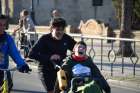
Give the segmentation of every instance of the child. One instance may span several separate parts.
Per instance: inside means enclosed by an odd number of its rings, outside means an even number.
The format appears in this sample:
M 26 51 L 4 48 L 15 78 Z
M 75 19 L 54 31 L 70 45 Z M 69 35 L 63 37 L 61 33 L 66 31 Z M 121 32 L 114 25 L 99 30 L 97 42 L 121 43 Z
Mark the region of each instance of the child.
M 13 39 L 5 30 L 8 19 L 7 16 L 3 15 L 0 15 L 0 17 L 0 89 L 2 85 L 3 84 L 4 72 L 5 71 L 1 70 L 2 69 L 8 69 L 9 65 L 9 55 L 17 65 L 18 70 L 23 73 L 27 73 L 31 71 L 28 65 L 29 64 L 26 64 L 18 50 Z M 11 89 L 13 85 L 10 73 L 9 71 L 7 74 L 8 81 L 11 83 L 8 83 L 9 87 L 9 91 Z M 0 90 L 0 93 L 1 93 L 1 89 Z
M 73 54 L 69 57 L 67 58 L 65 63 L 62 65 L 63 71 L 64 69 L 68 78 L 68 81 L 72 81 L 71 80 L 76 74 L 77 73 L 83 73 L 83 74 L 87 72 L 89 73 L 91 70 L 91 77 L 94 81 L 95 80 L 100 87 L 102 89 L 106 92 L 104 93 L 111 93 L 110 87 L 104 78 L 101 74 L 99 70 L 96 65 L 95 65 L 90 57 L 86 55 L 87 46 L 86 45 L 83 41 L 79 41 L 81 42 L 77 42 L 74 47 L 73 52 Z M 83 70 L 82 67 L 83 65 L 83 68 L 86 68 L 86 70 Z M 90 74 L 86 74 L 86 75 L 90 75 Z M 75 68 L 78 67 L 78 69 Z
M 34 44 L 37 39 L 36 31 L 34 22 L 33 21 L 30 16 L 29 10 L 28 12 L 25 8 L 24 10 L 21 11 L 20 16 L 19 22 L 18 26 L 14 29 L 13 35 L 16 35 L 16 32 L 21 31 L 21 45 L 25 45 L 23 44 L 27 43 L 27 39 L 30 40 L 31 44 L 31 45 L 35 45 Z M 28 32 L 34 32 L 32 34 Z

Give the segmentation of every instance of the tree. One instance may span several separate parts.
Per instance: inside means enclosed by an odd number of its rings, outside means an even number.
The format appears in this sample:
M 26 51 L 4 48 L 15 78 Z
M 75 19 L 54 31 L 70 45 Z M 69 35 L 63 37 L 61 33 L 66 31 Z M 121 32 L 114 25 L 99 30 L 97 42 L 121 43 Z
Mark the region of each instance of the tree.
M 140 29 L 140 0 L 134 0 L 134 4 L 133 11 L 134 12 L 132 18 L 132 29 Z
M 120 28 L 121 20 L 121 6 L 122 0 L 112 0 L 116 11 L 116 19 L 117 19 L 119 24 L 119 28 Z
M 121 15 L 122 13 L 121 20 L 121 27 L 120 31 L 121 29 L 120 34 L 120 38 L 132 38 L 132 34 L 133 36 L 131 29 L 132 22 L 130 21 L 132 21 L 133 7 L 133 0 L 122 0 L 122 11 Z M 133 52 L 132 45 L 131 47 L 131 42 L 129 41 L 120 41 L 118 53 L 116 54 L 121 55 L 125 57 L 135 56 Z
M 132 29 L 140 29 L 140 0 L 133 0 L 133 9 L 132 22 Z M 119 23 L 119 27 L 120 29 L 121 19 L 121 8 L 122 0 L 112 0 L 116 10 L 116 17 Z

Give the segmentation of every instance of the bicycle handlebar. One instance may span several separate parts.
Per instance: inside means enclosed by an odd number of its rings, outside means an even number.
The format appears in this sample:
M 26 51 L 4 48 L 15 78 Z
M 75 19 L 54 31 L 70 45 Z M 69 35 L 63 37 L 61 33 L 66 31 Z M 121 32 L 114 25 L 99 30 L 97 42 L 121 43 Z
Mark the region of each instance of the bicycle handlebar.
M 55 69 L 61 69 L 61 66 L 57 65 L 56 62 L 57 61 L 51 60 L 52 64 L 53 64 Z
M 0 70 L 5 71 L 15 71 L 19 69 L 21 67 L 14 67 L 12 68 L 8 69 L 10 68 L 6 69 L 1 69 L 0 67 Z M 28 73 L 32 71 L 33 70 L 29 68 L 29 72 Z
M 1 69 L 0 67 L 0 70 L 5 71 L 15 71 L 19 68 L 15 67 L 14 68 L 6 69 Z

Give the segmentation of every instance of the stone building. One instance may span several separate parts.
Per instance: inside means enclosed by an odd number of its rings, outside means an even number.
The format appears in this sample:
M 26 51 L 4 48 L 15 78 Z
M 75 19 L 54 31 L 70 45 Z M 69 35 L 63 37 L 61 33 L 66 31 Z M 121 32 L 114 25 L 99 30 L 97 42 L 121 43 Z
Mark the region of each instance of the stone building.
M 17 22 L 18 16 L 19 18 L 19 13 L 21 10 L 26 8 L 27 9 L 30 11 L 32 11 L 33 9 L 35 21 L 38 25 L 49 25 L 49 22 L 51 18 L 51 11 L 54 9 L 58 9 L 60 12 L 62 17 L 63 17 L 67 20 L 68 24 L 75 26 L 78 26 L 81 20 L 86 21 L 89 19 L 94 19 L 99 20 L 105 23 L 109 23 L 112 27 L 116 27 L 117 22 L 115 16 L 115 8 L 113 7 L 112 0 L 2 0 L 2 11 L 3 13 L 7 13 L 8 12 L 12 19 Z M 10 9 L 6 12 L 5 9 Z M 9 1 L 8 4 L 4 2 Z M 96 7 L 96 1 L 98 5 Z

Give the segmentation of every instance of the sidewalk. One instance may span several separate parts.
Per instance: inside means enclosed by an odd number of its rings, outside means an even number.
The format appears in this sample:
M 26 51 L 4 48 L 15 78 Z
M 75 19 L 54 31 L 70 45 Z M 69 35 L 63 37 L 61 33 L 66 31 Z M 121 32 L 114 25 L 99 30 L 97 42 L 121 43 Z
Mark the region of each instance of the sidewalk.
M 120 76 L 114 76 L 112 77 L 109 72 L 105 71 L 101 71 L 104 76 L 107 80 L 110 85 L 113 86 L 125 87 L 131 89 L 129 88 L 133 89 L 140 90 L 140 76 L 135 77 L 131 76 L 127 76 L 126 78 L 126 76 L 121 74 Z

